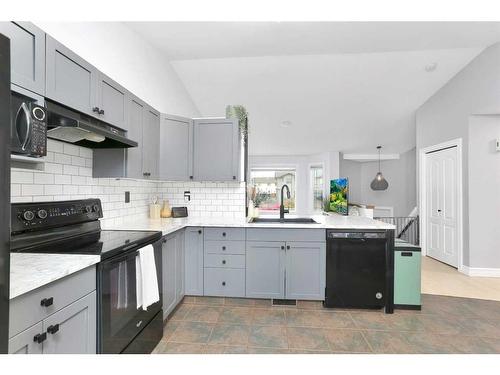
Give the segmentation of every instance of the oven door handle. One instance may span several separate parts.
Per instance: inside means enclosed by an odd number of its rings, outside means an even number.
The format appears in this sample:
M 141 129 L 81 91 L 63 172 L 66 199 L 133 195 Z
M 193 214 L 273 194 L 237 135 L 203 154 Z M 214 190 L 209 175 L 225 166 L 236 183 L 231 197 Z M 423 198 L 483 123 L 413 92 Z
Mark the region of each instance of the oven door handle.
M 18 110 L 17 114 L 16 115 L 16 121 L 19 116 L 22 109 L 26 122 L 27 123 L 25 136 L 21 146 L 21 150 L 25 151 L 27 145 L 30 137 L 31 128 L 30 113 L 29 109 L 25 102 L 23 102 Z
M 100 263 L 105 267 L 111 266 L 111 265 L 122 262 L 123 260 L 131 258 L 135 258 L 139 254 L 138 251 L 134 251 L 136 252 L 129 253 L 118 257 L 114 257 L 103 261 L 103 262 Z M 133 246 L 129 247 L 132 248 L 132 247 Z

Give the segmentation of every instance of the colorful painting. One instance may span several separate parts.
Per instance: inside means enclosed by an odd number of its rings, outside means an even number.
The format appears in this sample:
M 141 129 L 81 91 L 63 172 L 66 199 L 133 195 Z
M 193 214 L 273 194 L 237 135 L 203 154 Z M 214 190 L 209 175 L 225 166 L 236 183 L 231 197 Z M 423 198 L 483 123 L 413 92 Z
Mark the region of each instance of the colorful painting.
M 340 178 L 338 179 L 331 180 L 330 185 L 330 211 L 340 213 L 338 214 L 347 215 L 348 213 L 348 178 Z

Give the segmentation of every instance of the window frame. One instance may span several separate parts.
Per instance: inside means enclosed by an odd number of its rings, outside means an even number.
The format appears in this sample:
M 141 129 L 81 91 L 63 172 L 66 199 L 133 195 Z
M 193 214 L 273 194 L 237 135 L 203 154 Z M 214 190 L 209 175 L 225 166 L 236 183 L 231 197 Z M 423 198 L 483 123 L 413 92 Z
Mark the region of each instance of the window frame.
M 321 162 L 314 163 L 308 163 L 308 178 L 309 182 L 308 187 L 308 192 L 309 212 L 312 214 L 318 214 L 322 213 L 324 209 L 323 204 L 320 210 L 314 210 L 314 183 L 311 174 L 313 168 L 321 168 L 323 175 L 323 184 L 322 188 L 323 196 L 323 202 L 326 195 L 326 178 L 325 163 Z

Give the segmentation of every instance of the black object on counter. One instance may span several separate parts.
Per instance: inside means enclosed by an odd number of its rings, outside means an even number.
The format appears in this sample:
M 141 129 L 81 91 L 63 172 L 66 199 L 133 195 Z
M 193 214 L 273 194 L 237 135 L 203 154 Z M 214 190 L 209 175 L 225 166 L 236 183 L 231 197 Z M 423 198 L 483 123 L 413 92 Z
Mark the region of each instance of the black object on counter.
M 188 217 L 188 212 L 187 207 L 172 207 L 172 217 L 175 218 L 179 218 Z

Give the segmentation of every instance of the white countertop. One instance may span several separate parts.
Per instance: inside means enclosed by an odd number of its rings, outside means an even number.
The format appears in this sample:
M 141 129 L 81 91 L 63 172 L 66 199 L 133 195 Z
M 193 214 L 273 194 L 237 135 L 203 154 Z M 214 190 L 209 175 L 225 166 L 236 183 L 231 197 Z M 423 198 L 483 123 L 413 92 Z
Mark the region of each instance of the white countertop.
M 162 231 L 163 235 L 169 234 L 186 227 L 200 226 L 201 227 L 229 227 L 252 228 L 279 228 L 340 229 L 377 229 L 382 230 L 391 229 L 395 229 L 394 225 L 364 217 L 354 216 L 330 215 L 318 215 L 314 216 L 309 216 L 319 223 L 318 224 L 264 223 L 249 223 L 247 219 L 222 218 L 218 217 L 198 217 L 158 219 L 138 219 L 126 221 L 118 227 L 103 227 L 103 229 L 138 230 L 149 230 Z M 290 218 L 295 217 L 292 215 L 286 215 Z
M 14 298 L 69 275 L 96 264 L 100 261 L 100 256 L 96 255 L 59 254 L 10 253 L 10 299 Z

